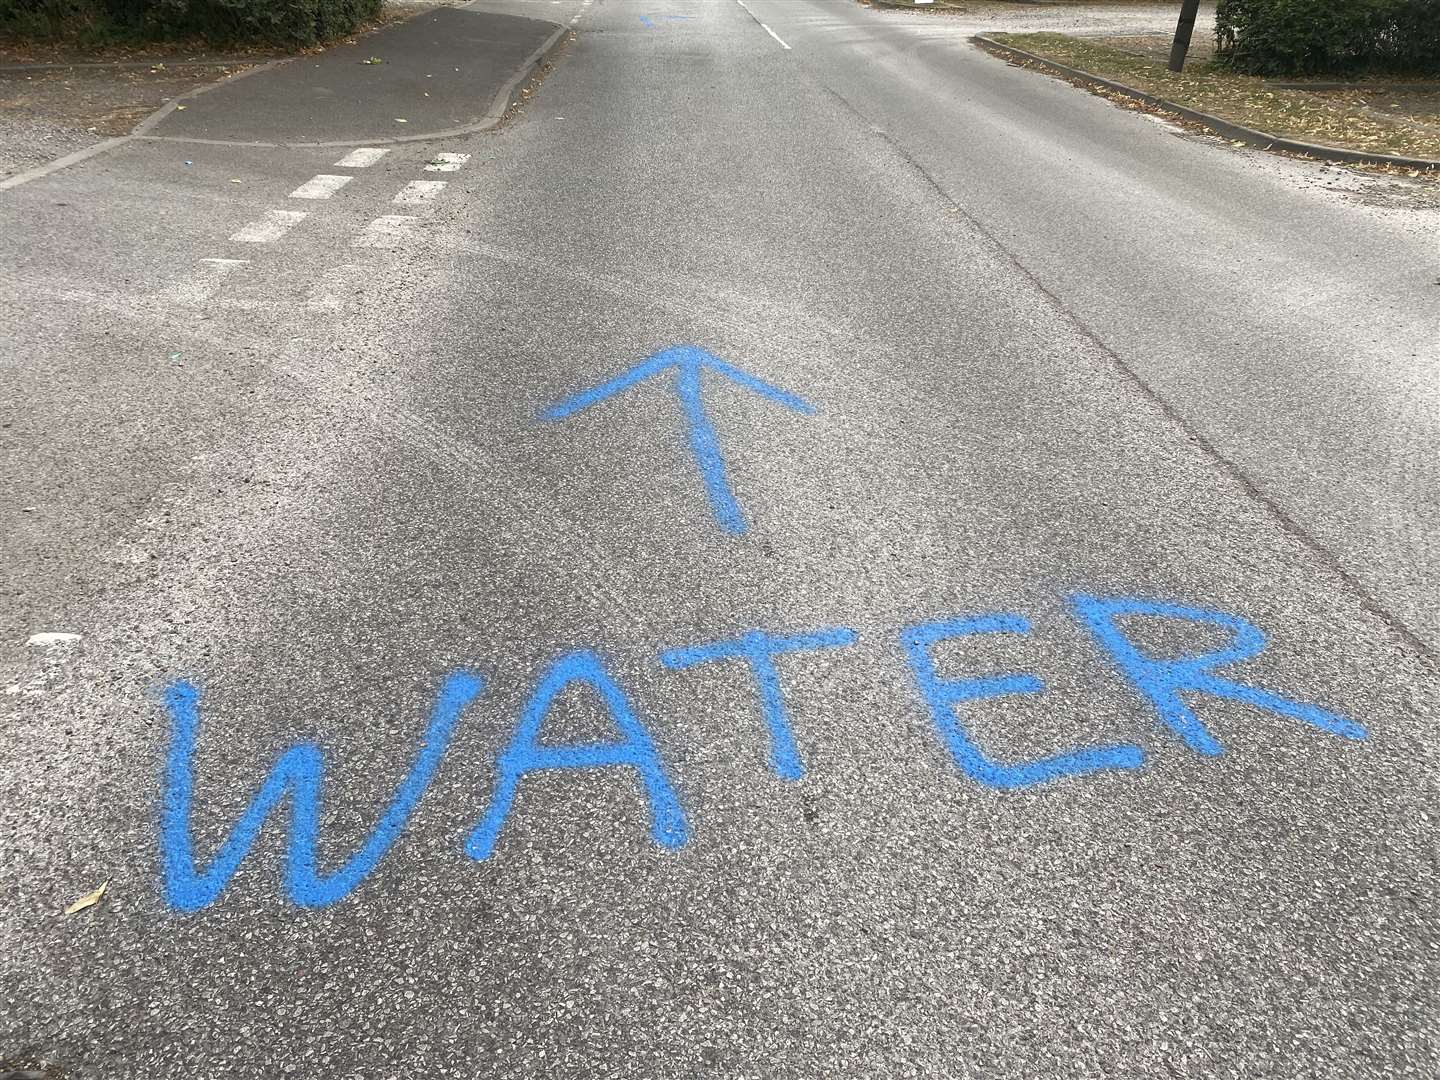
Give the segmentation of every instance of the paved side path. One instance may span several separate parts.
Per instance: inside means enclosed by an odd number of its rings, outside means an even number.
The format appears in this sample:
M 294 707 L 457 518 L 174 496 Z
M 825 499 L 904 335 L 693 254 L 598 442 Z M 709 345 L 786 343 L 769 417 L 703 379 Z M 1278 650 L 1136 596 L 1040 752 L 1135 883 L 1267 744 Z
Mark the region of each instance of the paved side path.
M 362 141 L 452 130 L 480 122 L 522 62 L 552 37 L 558 29 L 553 22 L 465 8 L 451 8 L 429 11 L 313 57 L 303 56 L 266 72 L 232 80 L 191 99 L 183 110 L 172 111 L 151 132 L 158 136 L 246 142 L 295 143 Z

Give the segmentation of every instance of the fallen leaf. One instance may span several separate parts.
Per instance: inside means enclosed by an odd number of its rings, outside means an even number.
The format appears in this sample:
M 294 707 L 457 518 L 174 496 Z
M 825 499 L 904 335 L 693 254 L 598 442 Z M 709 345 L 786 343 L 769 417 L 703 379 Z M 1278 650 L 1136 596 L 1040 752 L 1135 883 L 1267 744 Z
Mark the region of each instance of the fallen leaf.
M 239 184 L 243 182 L 241 178 L 232 178 L 228 181 L 233 184 Z
M 177 111 L 183 111 L 189 107 L 185 105 L 177 105 L 176 107 Z
M 64 911 L 65 916 L 72 915 L 98 904 L 107 892 L 109 882 L 108 878 L 101 886 L 72 903 Z
M 396 118 L 394 122 L 401 123 L 408 123 L 408 120 L 403 118 Z

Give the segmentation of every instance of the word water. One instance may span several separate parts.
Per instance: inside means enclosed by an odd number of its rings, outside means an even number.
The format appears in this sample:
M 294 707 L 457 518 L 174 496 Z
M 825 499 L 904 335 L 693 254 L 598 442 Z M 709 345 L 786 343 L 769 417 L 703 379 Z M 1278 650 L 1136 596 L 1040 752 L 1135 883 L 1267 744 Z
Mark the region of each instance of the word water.
M 485 689 L 480 675 L 462 671 L 447 676 L 440 690 L 418 753 L 385 812 L 359 850 L 342 866 L 327 873 L 316 867 L 316 844 L 323 785 L 323 754 L 312 743 L 293 746 L 282 755 L 206 870 L 197 868 L 190 828 L 200 692 L 189 682 L 172 683 L 164 696 L 173 727 L 164 784 L 161 839 L 165 897 L 175 909 L 194 912 L 216 901 L 251 848 L 269 814 L 288 796 L 291 803 L 285 887 L 293 902 L 304 907 L 321 907 L 342 900 L 366 878 L 401 834 L 438 768 L 461 714 Z M 1232 699 L 1348 739 L 1365 739 L 1365 729 L 1347 718 L 1216 674 L 1215 669 L 1255 657 L 1267 643 L 1261 630 L 1239 617 L 1207 609 L 1137 599 L 1072 596 L 1072 609 L 1126 680 L 1153 709 L 1160 722 L 1199 755 L 1220 755 L 1224 748 L 1184 699 L 1185 693 Z M 645 792 L 654 843 L 672 849 L 683 847 L 690 835 L 687 817 L 648 731 L 599 655 L 589 650 L 565 654 L 550 667 L 527 702 L 509 743 L 497 758 L 495 783 L 488 807 L 464 847 L 477 861 L 491 858 L 524 777 L 538 770 L 630 769 Z M 1145 762 L 1142 748 L 1129 744 L 1100 745 L 1029 762 L 1002 762 L 989 757 L 968 734 L 962 720 L 962 705 L 1007 695 L 1044 693 L 1043 682 L 1031 674 L 1011 673 L 975 678 L 942 678 L 930 653 L 939 642 L 976 635 L 1030 633 L 1030 622 L 1016 614 L 995 614 L 923 623 L 903 629 L 897 636 L 915 683 L 957 768 L 966 778 L 993 789 L 1014 790 L 1099 771 L 1134 770 Z M 790 636 L 751 631 L 735 639 L 667 650 L 659 658 L 668 670 L 718 662 L 742 662 L 751 669 L 770 740 L 770 766 L 779 777 L 794 781 L 804 776 L 775 661 L 781 655 L 844 647 L 859 640 L 853 629 L 831 628 Z M 611 741 L 561 745 L 541 743 L 541 730 L 556 697 L 574 684 L 589 686 L 603 703 L 619 737 Z M 1229 644 L 1210 652 L 1173 657 L 1151 656 L 1128 636 L 1120 620 L 1137 616 L 1161 617 L 1221 628 L 1229 634 Z

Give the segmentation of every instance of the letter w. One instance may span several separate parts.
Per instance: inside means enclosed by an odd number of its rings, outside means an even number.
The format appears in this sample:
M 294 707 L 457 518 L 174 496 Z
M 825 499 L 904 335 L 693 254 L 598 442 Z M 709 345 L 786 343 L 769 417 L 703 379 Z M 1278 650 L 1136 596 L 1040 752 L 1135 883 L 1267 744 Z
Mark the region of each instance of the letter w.
M 199 690 L 182 680 L 168 686 L 164 699 L 172 721 L 172 740 L 168 755 L 162 811 L 161 845 L 166 897 L 171 906 L 187 912 L 201 909 L 216 901 L 250 850 L 270 812 L 288 795 L 292 802 L 285 885 L 292 900 L 303 907 L 322 907 L 340 901 L 365 879 L 396 840 L 434 776 L 460 714 L 484 686 L 479 675 L 459 671 L 448 676 L 441 688 L 419 753 L 385 813 L 357 854 L 330 875 L 317 874 L 315 850 L 322 797 L 323 757 L 319 746 L 307 743 L 293 746 L 282 755 L 232 831 L 206 871 L 196 871 L 190 824 L 193 795 L 193 762 L 199 718 Z

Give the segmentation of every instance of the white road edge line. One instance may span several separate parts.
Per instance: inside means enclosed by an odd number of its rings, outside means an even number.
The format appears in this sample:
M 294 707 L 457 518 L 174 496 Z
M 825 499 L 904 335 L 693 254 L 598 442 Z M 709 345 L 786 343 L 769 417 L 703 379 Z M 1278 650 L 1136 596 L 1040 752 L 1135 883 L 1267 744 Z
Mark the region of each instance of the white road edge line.
M 791 46 L 787 43 L 766 24 L 763 22 L 758 23 L 774 40 L 780 44 L 783 49 L 787 50 L 791 50 Z
M 267 210 L 263 219 L 249 223 L 230 236 L 231 242 L 252 243 L 266 243 L 280 239 L 293 227 L 308 216 L 306 212 L 281 210 Z
M 312 199 L 329 199 L 341 188 L 354 179 L 353 175 L 318 174 L 290 193 L 289 198 Z
M 389 152 L 389 149 L 362 147 L 351 151 L 334 164 L 334 167 L 363 168 L 373 165 Z
M 743 0 L 736 0 L 737 4 L 751 16 L 751 18 L 785 50 L 791 50 L 792 47 L 787 43 L 772 29 L 753 12 Z
M 426 203 L 434 200 L 447 185 L 447 181 L 435 181 L 415 180 L 407 183 L 394 197 L 392 202 L 402 204 L 411 204 Z

